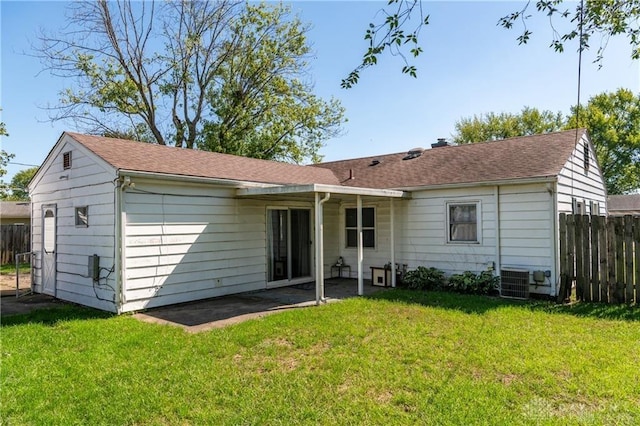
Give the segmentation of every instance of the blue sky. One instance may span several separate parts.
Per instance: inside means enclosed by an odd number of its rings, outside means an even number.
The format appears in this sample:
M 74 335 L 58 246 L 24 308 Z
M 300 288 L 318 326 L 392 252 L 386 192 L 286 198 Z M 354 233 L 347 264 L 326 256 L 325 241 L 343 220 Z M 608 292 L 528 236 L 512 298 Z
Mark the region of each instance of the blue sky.
M 543 16 L 528 24 L 535 35 L 529 45 L 517 46 L 517 30 L 507 31 L 496 25 L 499 18 L 522 7 L 522 3 L 499 1 L 461 1 L 423 2 L 423 10 L 431 16 L 430 25 L 422 29 L 421 38 L 424 53 L 417 63 L 418 79 L 400 74 L 403 63 L 398 58 L 384 57 L 379 65 L 364 72 L 358 85 L 350 90 L 340 89 L 340 82 L 357 64 L 366 46 L 362 34 L 376 13 L 386 2 L 337 1 L 291 2 L 294 11 L 313 27 L 307 37 L 316 52 L 311 71 L 317 94 L 327 98 L 333 96 L 341 100 L 349 121 L 344 125 L 344 136 L 329 141 L 321 151 L 326 161 L 404 151 L 420 146 L 427 147 L 439 137 L 449 137 L 460 118 L 488 112 L 518 112 L 525 106 L 567 113 L 577 98 L 577 55 L 575 45 L 567 46 L 565 53 L 559 54 L 550 49 L 551 28 Z M 10 136 L 2 139 L 2 148 L 17 155 L 12 162 L 39 165 L 65 129 L 75 131 L 70 123 L 50 123 L 43 107 L 56 104 L 59 92 L 71 82 L 44 73 L 38 60 L 27 55 L 39 29 L 56 30 L 65 25 L 65 2 L 2 1 L 0 5 L 1 23 L 1 79 L 0 108 Z M 593 95 L 623 87 L 640 93 L 640 66 L 629 58 L 630 50 L 624 39 L 609 42 L 602 69 L 591 63 L 596 53 L 586 53 L 583 64 L 581 98 L 583 102 Z M 26 166 L 11 163 L 5 180 Z

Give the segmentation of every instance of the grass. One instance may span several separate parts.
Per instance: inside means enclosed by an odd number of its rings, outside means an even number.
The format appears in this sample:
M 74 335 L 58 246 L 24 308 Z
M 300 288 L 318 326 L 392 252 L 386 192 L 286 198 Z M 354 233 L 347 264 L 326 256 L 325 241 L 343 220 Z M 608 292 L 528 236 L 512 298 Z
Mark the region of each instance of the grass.
M 523 303 L 483 297 L 395 290 L 370 299 L 360 298 L 315 308 L 289 311 L 202 334 L 189 334 L 178 328 L 142 323 L 129 316 L 116 317 L 88 309 L 71 306 L 3 319 L 2 330 L 1 410 L 3 424 L 139 424 L 144 425 L 207 424 L 423 424 L 640 425 L 640 309 L 591 305 L 560 307 L 543 302 Z
M 15 274 L 16 270 L 15 263 L 10 263 L 8 264 L 0 265 L 0 274 Z M 20 262 L 19 267 L 20 274 L 30 273 L 30 263 L 21 263 Z

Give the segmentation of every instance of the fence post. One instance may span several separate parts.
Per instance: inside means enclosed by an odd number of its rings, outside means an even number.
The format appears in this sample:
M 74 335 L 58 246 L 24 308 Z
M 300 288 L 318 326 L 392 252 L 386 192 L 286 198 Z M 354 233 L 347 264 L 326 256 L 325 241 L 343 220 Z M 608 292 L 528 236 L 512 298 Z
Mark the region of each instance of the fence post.
M 590 231 L 591 237 L 591 291 L 592 301 L 600 301 L 600 295 L 599 268 L 600 264 L 599 259 L 599 239 L 600 217 L 596 215 L 590 216 L 591 222 L 591 227 Z
M 583 226 L 584 216 L 580 215 L 575 215 L 575 262 L 576 284 L 576 298 L 579 302 L 584 300 L 585 287 L 584 267 L 584 263 L 586 260 L 583 256 L 583 247 L 584 243 Z
M 615 303 L 624 303 L 624 274 L 625 270 L 624 263 L 624 230 L 623 217 L 613 217 L 615 237 L 615 264 L 611 266 L 615 271 L 614 291 L 615 299 Z
M 567 270 L 568 278 L 567 299 L 570 299 L 571 295 L 572 288 L 575 278 L 575 221 L 576 215 L 567 215 Z
M 560 261 L 560 286 L 556 302 L 561 303 L 565 301 L 570 290 L 567 265 L 568 261 L 567 238 L 567 223 L 566 225 L 567 216 L 564 212 L 559 215 L 559 239 Z
M 624 216 L 624 252 L 625 274 L 624 282 L 625 290 L 625 299 L 626 303 L 633 303 L 634 299 L 634 294 L 633 277 L 634 273 L 633 268 L 633 222 L 631 214 Z
M 610 302 L 609 295 L 609 289 L 607 283 L 607 274 L 608 270 L 607 255 L 607 217 L 599 217 L 600 226 L 598 240 L 599 238 L 599 264 L 600 268 L 599 273 L 600 301 L 606 303 Z

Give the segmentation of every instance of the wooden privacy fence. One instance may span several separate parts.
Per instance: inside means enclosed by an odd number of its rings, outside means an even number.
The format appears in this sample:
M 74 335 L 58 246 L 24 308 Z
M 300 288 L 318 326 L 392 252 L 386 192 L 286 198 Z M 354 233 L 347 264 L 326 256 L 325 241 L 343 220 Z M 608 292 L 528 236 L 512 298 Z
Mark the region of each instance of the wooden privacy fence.
M 640 217 L 625 216 L 621 217 L 588 216 L 582 215 L 569 215 L 562 213 L 560 217 L 559 228 L 560 232 L 560 284 L 559 301 L 568 299 L 571 293 L 573 283 L 575 283 L 576 295 L 577 299 L 587 302 L 621 303 L 633 303 L 640 304 Z
M 23 225 L 0 225 L 0 264 L 14 263 L 16 254 L 30 251 L 30 227 Z

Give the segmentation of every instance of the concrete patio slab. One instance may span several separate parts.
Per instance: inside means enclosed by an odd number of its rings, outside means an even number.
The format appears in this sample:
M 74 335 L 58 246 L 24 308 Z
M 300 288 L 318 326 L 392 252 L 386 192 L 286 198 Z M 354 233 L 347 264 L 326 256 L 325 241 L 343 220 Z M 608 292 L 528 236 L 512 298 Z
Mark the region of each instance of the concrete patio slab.
M 189 332 L 200 332 L 239 323 L 251 319 L 262 317 L 286 310 L 315 306 L 315 283 L 304 284 L 220 297 L 177 305 L 155 308 L 132 315 L 142 321 L 159 324 L 166 324 L 180 327 Z M 326 302 L 330 303 L 357 296 L 357 280 L 351 279 L 330 279 L 325 282 L 325 292 Z M 370 282 L 366 282 L 364 287 L 365 295 L 372 294 L 385 288 L 372 286 Z

